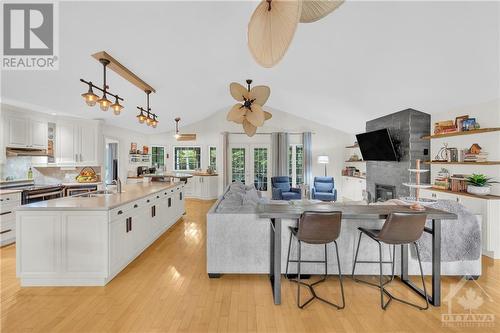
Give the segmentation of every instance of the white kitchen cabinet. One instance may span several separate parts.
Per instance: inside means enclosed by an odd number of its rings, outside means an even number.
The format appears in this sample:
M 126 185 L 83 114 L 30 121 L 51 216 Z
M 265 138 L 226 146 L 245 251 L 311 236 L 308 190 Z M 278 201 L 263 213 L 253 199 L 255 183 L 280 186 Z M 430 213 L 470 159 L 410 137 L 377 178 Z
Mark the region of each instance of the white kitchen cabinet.
M 56 125 L 56 147 L 55 145 L 56 163 L 59 164 L 65 164 L 72 165 L 76 164 L 77 158 L 76 148 L 77 146 L 77 130 L 76 125 L 70 122 L 64 121 L 58 121 Z
M 71 165 L 94 166 L 99 165 L 99 143 L 100 135 L 99 126 L 96 124 L 77 124 L 64 120 L 59 120 L 56 125 L 56 145 L 55 149 L 57 158 L 56 159 L 56 164 Z
M 440 200 L 450 200 L 458 202 L 465 206 L 471 212 L 476 215 L 481 215 L 482 219 L 482 223 L 481 227 L 482 233 L 482 250 L 483 254 L 495 259 L 500 259 L 500 221 L 498 217 L 500 216 L 500 200 L 486 199 L 464 195 L 430 190 L 426 189 L 422 189 L 420 192 L 421 198 L 426 198 Z
M 179 219 L 184 212 L 184 200 L 181 194 L 182 185 L 174 186 L 107 211 L 91 210 L 73 211 L 21 210 L 17 212 L 16 220 L 18 228 L 17 261 L 17 270 L 22 286 L 63 286 L 105 285 L 139 255 Z
M 346 200 L 355 201 L 359 201 L 363 200 L 363 193 L 366 189 L 366 179 L 363 179 L 355 177 L 343 176 L 342 179 L 342 197 Z
M 199 199 L 206 200 L 210 200 L 217 199 L 218 195 L 218 176 L 194 176 L 191 178 L 189 178 L 187 183 L 185 186 L 185 193 L 186 197 Z
M 6 147 L 19 148 L 31 148 L 46 149 L 48 142 L 48 125 L 46 120 L 13 115 L 7 113 L 4 117 L 5 144 Z
M 15 210 L 21 203 L 21 195 L 20 191 L 15 193 L 11 193 L 5 194 L 0 195 L 0 246 L 8 245 L 15 242 L 16 236 Z

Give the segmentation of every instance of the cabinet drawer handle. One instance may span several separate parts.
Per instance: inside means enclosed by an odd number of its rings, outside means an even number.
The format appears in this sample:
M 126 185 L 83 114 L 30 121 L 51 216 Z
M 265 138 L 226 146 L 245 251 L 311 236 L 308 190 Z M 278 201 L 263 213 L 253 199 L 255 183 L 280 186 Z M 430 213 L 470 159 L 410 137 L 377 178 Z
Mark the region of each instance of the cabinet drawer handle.
M 134 204 L 133 208 L 137 208 L 139 206 L 136 204 Z
M 159 195 L 155 197 L 157 198 L 157 199 L 161 197 Z
M 13 230 L 11 229 L 6 229 L 8 230 L 1 231 L 0 234 L 8 233 L 9 232 Z
M 123 214 L 123 211 L 121 210 L 120 209 L 117 213 L 117 215 L 119 215 Z
M 12 211 L 8 211 L 6 212 L 0 213 L 0 216 L 6 215 L 12 213 Z
M 148 203 L 151 201 L 148 199 L 147 202 Z

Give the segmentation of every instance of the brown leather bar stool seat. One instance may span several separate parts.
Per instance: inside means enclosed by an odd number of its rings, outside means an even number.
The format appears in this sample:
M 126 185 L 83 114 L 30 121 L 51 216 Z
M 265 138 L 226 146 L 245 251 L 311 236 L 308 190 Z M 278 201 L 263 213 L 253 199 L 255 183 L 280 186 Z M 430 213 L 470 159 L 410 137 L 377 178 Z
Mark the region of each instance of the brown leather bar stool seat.
M 287 257 L 286 272 L 286 276 L 289 277 L 288 270 L 290 262 L 297 262 L 297 280 L 291 280 L 298 284 L 297 295 L 297 304 L 299 308 L 303 308 L 316 298 L 338 309 L 343 309 L 345 306 L 345 302 L 338 246 L 336 241 L 340 233 L 342 217 L 342 213 L 338 211 L 328 212 L 324 212 L 304 211 L 299 220 L 298 227 L 290 227 L 290 237 Z M 341 305 L 336 304 L 318 296 L 314 289 L 314 286 L 325 281 L 328 275 L 328 266 L 327 245 L 333 242 L 335 246 L 338 266 L 338 274 L 341 292 Z M 324 263 L 325 267 L 325 272 L 323 276 L 320 280 L 310 284 L 305 283 L 301 281 L 301 263 Z M 302 260 L 301 253 L 303 243 L 319 245 L 324 245 L 324 260 Z M 292 237 L 297 238 L 298 248 L 298 256 L 297 260 L 291 260 L 290 256 Z M 300 298 L 300 289 L 301 285 L 308 287 L 312 296 L 301 305 Z
M 360 227 L 358 229 L 360 232 L 352 272 L 352 277 L 356 282 L 360 282 L 374 286 L 380 289 L 380 300 L 381 308 L 385 310 L 391 301 L 395 300 L 422 310 L 428 309 L 429 305 L 420 256 L 418 246 L 416 242 L 422 235 L 427 217 L 425 213 L 392 213 L 387 218 L 382 229 L 372 229 Z M 394 280 L 395 246 L 398 245 L 405 246 L 409 244 L 413 244 L 415 248 L 420 270 L 421 280 L 423 287 L 426 303 L 424 307 L 396 297 L 387 291 L 384 286 Z M 361 239 L 363 233 L 378 243 L 379 253 L 379 261 L 364 261 L 358 260 L 358 256 Z M 375 284 L 355 277 L 355 269 L 357 263 L 378 263 L 380 268 L 379 279 L 379 284 Z M 384 262 L 382 259 L 382 243 L 386 244 L 393 245 L 393 253 L 392 262 Z M 382 264 L 384 263 L 392 263 L 392 273 L 390 278 L 384 282 Z M 390 297 L 388 301 L 384 303 L 384 294 Z

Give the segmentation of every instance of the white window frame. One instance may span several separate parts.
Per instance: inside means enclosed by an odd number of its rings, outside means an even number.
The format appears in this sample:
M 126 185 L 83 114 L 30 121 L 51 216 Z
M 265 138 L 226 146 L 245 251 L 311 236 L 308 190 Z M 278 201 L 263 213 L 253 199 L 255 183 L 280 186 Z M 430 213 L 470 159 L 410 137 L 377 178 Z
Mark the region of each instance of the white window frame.
M 202 168 L 202 158 L 203 150 L 202 146 L 198 145 L 177 145 L 172 147 L 172 170 L 175 171 L 196 171 L 194 170 L 186 170 L 176 169 L 176 161 L 175 149 L 178 148 L 199 148 L 200 150 L 199 159 L 200 157 L 200 163 L 199 167 Z
M 158 148 L 163 148 L 164 150 L 164 159 L 163 164 L 166 169 L 167 165 L 167 154 L 168 156 L 167 149 L 168 147 L 164 145 L 152 144 L 151 147 L 151 163 L 153 166 L 153 147 Z

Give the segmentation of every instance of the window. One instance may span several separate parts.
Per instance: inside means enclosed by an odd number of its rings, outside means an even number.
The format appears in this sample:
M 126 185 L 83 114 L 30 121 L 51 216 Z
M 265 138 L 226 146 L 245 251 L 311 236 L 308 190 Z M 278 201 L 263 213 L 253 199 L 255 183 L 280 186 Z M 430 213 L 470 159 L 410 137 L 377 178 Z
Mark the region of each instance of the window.
M 294 187 L 303 184 L 304 175 L 303 174 L 303 148 L 302 144 L 293 144 L 289 146 L 289 152 L 288 156 L 289 158 L 288 164 L 289 162 L 289 174 L 292 179 L 292 183 L 291 186 Z
M 213 168 L 215 171 L 217 168 L 217 154 L 216 147 L 214 146 L 209 146 L 209 161 L 208 166 Z
M 267 191 L 267 182 L 268 160 L 268 148 L 254 148 L 254 185 L 257 190 L 262 191 Z
M 152 155 L 151 157 L 153 166 L 162 167 L 166 166 L 165 165 L 165 147 L 161 146 L 152 146 L 151 151 Z
M 194 170 L 201 167 L 201 148 L 192 146 L 178 146 L 174 148 L 174 170 L 185 171 Z
M 245 183 L 245 148 L 232 148 L 231 151 L 231 159 L 232 177 L 231 181 L 234 182 L 240 181 L 239 182 Z

